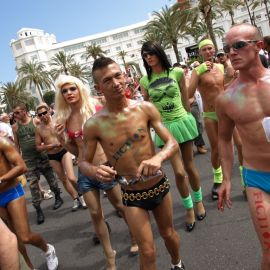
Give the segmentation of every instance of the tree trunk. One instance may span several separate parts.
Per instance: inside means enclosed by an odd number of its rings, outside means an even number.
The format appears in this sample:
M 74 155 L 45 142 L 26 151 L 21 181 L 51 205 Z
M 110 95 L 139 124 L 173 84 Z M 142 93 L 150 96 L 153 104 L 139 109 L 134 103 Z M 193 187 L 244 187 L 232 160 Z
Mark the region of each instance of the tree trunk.
M 267 0 L 264 0 L 263 3 L 264 3 L 267 14 L 268 22 L 270 27 L 270 17 L 268 8 L 267 4 Z
M 44 102 L 43 96 L 39 85 L 37 84 L 35 84 L 35 85 L 38 90 L 39 95 L 42 102 Z
M 254 21 L 251 14 L 249 6 L 247 2 L 247 0 L 244 0 L 245 4 L 247 8 L 250 20 L 252 25 L 256 25 L 254 23 Z
M 234 17 L 234 13 L 232 9 L 231 11 L 230 9 L 229 14 L 231 18 L 231 22 L 233 26 L 235 24 Z
M 177 63 L 180 63 L 180 59 L 178 50 L 177 46 L 177 42 L 173 42 L 172 46 L 173 44 L 173 48 L 177 61 Z

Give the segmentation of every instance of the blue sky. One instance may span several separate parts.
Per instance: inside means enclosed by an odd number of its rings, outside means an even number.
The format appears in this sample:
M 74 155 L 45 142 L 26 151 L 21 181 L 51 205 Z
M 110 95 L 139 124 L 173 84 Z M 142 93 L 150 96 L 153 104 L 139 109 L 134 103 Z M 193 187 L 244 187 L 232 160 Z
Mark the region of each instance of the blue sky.
M 0 57 L 1 61 L 0 74 L 0 84 L 15 80 L 16 75 L 15 68 L 15 62 L 13 58 L 11 49 L 9 45 L 11 39 L 17 39 L 16 34 L 20 29 L 25 27 L 41 29 L 50 34 L 55 34 L 58 42 L 69 40 L 113 29 L 146 20 L 148 19 L 148 14 L 159 10 L 166 5 L 169 6 L 177 1 L 173 0 L 139 0 L 131 1 L 117 0 L 113 1 L 109 0 L 78 0 L 74 1 L 70 0 L 6 0 L 1 1 L 0 32 Z

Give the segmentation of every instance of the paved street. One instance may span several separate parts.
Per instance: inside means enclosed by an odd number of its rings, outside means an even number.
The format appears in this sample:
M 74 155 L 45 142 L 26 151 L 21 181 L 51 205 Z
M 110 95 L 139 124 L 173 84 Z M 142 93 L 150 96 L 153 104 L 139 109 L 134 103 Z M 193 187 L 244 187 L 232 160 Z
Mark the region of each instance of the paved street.
M 260 247 L 251 222 L 246 202 L 242 195 L 240 184 L 238 165 L 234 165 L 232 191 L 233 209 L 221 213 L 217 211 L 216 202 L 211 201 L 210 192 L 212 184 L 212 177 L 209 152 L 205 155 L 196 155 L 195 160 L 201 176 L 207 216 L 203 221 L 197 222 L 194 231 L 190 233 L 184 231 L 184 209 L 180 202 L 178 193 L 172 175 L 172 170 L 168 162 L 164 163 L 164 168 L 172 184 L 171 192 L 173 196 L 174 218 L 175 227 L 181 237 L 181 254 L 187 270 L 254 270 L 259 269 L 260 253 Z M 46 216 L 45 224 L 35 225 L 36 216 L 29 200 L 30 195 L 27 187 L 28 208 L 31 226 L 33 230 L 42 234 L 48 242 L 55 245 L 60 264 L 60 269 L 69 270 L 99 270 L 104 269 L 105 262 L 100 244 L 96 246 L 91 242 L 94 230 L 87 210 L 80 210 L 74 213 L 71 212 L 72 201 L 62 187 L 65 204 L 56 211 L 52 211 L 53 199 L 41 203 Z M 111 240 L 114 248 L 117 252 L 117 264 L 118 270 L 128 269 L 133 270 L 138 269 L 138 257 L 129 257 L 129 237 L 124 220 L 116 216 L 115 212 L 107 199 L 102 197 L 104 212 L 112 228 Z M 153 228 L 157 249 L 157 255 L 158 269 L 170 269 L 170 259 L 153 220 Z M 44 257 L 38 249 L 29 246 L 28 248 L 32 261 L 37 269 L 46 269 Z M 46 185 L 43 179 L 41 184 Z

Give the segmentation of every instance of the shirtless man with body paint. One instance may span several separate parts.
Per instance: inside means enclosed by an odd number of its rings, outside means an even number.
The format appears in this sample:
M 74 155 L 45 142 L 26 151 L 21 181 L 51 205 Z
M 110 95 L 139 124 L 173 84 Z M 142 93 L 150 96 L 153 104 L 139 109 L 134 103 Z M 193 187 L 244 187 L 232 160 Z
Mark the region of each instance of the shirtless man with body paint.
M 219 119 L 219 148 L 221 157 L 224 179 L 223 183 L 219 189 L 219 197 L 218 208 L 223 211 L 225 205 L 231 207 L 230 193 L 231 189 L 231 174 L 233 161 L 232 134 L 235 126 L 236 126 L 242 140 L 244 161 L 243 176 L 247 191 L 248 201 L 252 219 L 262 248 L 262 255 L 261 270 L 270 270 L 270 159 L 270 71 L 262 66 L 259 56 L 259 52 L 263 45 L 262 38 L 258 29 L 248 24 L 240 24 L 232 27 L 226 35 L 224 50 L 228 54 L 234 69 L 239 71 L 239 76 L 217 100 L 216 106 Z
M 14 146 L 11 141 L 3 137 L 0 137 L 0 218 L 7 221 L 16 235 L 19 242 L 19 249 L 30 269 L 34 268 L 29 258 L 26 250 L 23 244 L 30 244 L 39 248 L 46 254 L 47 266 L 49 270 L 56 270 L 58 266 L 58 259 L 55 254 L 55 250 L 53 246 L 46 243 L 44 239 L 38 234 L 31 231 L 29 224 L 26 206 L 26 200 L 24 195 L 24 191 L 17 177 L 26 171 L 26 165 Z
M 79 165 L 84 174 L 90 177 L 94 177 L 103 182 L 111 182 L 117 180 L 122 183 L 126 181 L 134 184 L 122 185 L 122 197 L 125 208 L 125 214 L 130 228 L 139 246 L 140 264 L 140 270 L 157 270 L 156 255 L 152 230 L 148 210 L 153 212 L 160 233 L 171 256 L 171 269 L 183 270 L 184 266 L 180 258 L 179 250 L 180 244 L 178 235 L 173 226 L 172 200 L 169 190 L 169 181 L 161 170 L 161 165 L 163 161 L 170 158 L 179 151 L 178 144 L 166 128 L 162 125 L 160 116 L 154 105 L 149 102 L 129 100 L 125 96 L 125 78 L 118 64 L 109 58 L 102 57 L 94 61 L 92 73 L 96 89 L 104 94 L 106 101 L 105 107 L 88 120 L 84 126 L 84 140 L 85 144 L 84 159 Z M 100 143 L 108 159 L 108 163 L 97 166 L 91 163 L 98 142 Z M 149 130 L 150 124 L 166 144 L 156 155 L 154 149 Z
M 222 182 L 223 177 L 218 149 L 218 119 L 216 113 L 216 109 L 215 102 L 218 95 L 224 92 L 224 66 L 221 64 L 217 64 L 213 62 L 214 57 L 215 53 L 215 49 L 212 41 L 208 39 L 204 39 L 199 44 L 199 51 L 205 62 L 199 66 L 194 69 L 192 73 L 188 90 L 189 98 L 193 97 L 197 88 L 201 95 L 204 110 L 203 115 L 205 125 L 205 129 L 208 137 L 211 149 L 211 162 L 214 175 L 214 184 L 212 188 L 212 200 L 218 200 L 218 193 L 217 191 Z M 239 151 L 241 152 L 241 144 L 239 140 L 236 140 L 235 142 Z
M 57 138 L 57 135 L 55 131 L 55 126 L 52 119 L 49 106 L 45 103 L 41 103 L 36 109 L 38 118 L 39 118 L 40 122 L 36 127 L 35 132 L 35 137 L 36 149 L 41 152 L 45 151 L 48 155 L 49 161 L 54 171 L 62 182 L 64 187 L 69 194 L 73 200 L 73 204 L 72 211 L 76 211 L 80 206 L 85 209 L 87 208 L 81 193 L 80 196 L 77 191 L 77 180 L 74 172 L 72 158 L 71 154 L 62 146 Z

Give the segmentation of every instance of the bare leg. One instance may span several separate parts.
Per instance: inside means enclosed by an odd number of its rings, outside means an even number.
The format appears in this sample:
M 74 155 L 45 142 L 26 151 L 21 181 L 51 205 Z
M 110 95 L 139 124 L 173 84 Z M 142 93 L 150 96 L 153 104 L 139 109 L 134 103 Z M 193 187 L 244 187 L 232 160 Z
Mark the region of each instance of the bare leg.
M 112 188 L 112 189 L 106 191 L 108 198 L 111 203 L 114 207 L 114 208 L 120 212 L 126 223 L 128 225 L 125 214 L 124 207 L 125 207 L 122 202 L 121 195 L 121 190 L 119 185 L 117 185 Z M 138 246 L 136 243 L 134 236 L 133 236 L 131 231 L 129 229 L 131 240 L 131 247 L 130 252 L 134 254 L 137 252 L 138 252 Z
M 260 241 L 262 249 L 262 255 L 261 270 L 270 270 L 270 237 L 269 239 L 270 233 L 270 195 L 267 193 L 259 189 L 247 187 L 247 193 L 249 206 L 253 223 Z
M 63 157 L 61 162 L 67 177 L 75 190 L 77 191 L 77 179 L 74 173 L 73 163 L 72 158 L 72 156 L 68 151 Z
M 210 145 L 211 149 L 211 163 L 213 168 L 215 169 L 219 168 L 221 164 L 220 161 L 218 151 L 218 122 L 208 118 L 204 118 L 205 124 L 205 130 L 206 130 Z
M 179 192 L 182 198 L 187 198 L 190 194 L 188 186 L 186 174 L 184 170 L 183 164 L 180 156 L 179 153 L 176 153 L 170 160 L 171 162 L 175 177 L 176 185 Z M 195 222 L 195 216 L 193 207 L 189 208 L 186 208 L 186 223 L 191 224 Z
M 83 196 L 87 205 L 89 209 L 93 224 L 97 235 L 100 240 L 101 243 L 106 257 L 107 263 L 107 270 L 115 270 L 116 268 L 115 263 L 115 259 L 116 253 L 112 248 L 109 234 L 108 229 L 104 220 L 103 214 L 100 202 L 100 195 L 98 190 L 92 190 L 94 191 L 89 191 L 84 194 Z
M 172 264 L 178 264 L 180 261 L 180 240 L 179 236 L 175 230 L 173 226 L 173 215 L 172 202 L 171 195 L 169 192 L 163 199 L 160 205 L 153 210 L 153 213 L 156 220 L 157 225 L 159 229 L 160 234 L 162 237 L 165 243 L 165 245 L 171 257 L 171 260 Z
M 54 160 L 50 160 L 50 163 L 54 171 L 63 184 L 63 185 L 66 190 L 70 195 L 73 198 L 71 199 L 76 199 L 78 195 L 77 191 L 76 191 L 71 183 L 68 178 L 65 172 L 64 168 L 60 162 Z
M 188 176 L 189 182 L 193 191 L 196 192 L 200 190 L 201 186 L 199 174 L 197 169 L 195 166 L 193 155 L 193 149 L 192 151 L 193 144 L 190 140 L 189 142 L 183 143 L 180 146 L 183 161 L 185 170 L 187 172 Z M 197 212 L 200 215 L 205 214 L 205 209 L 202 201 L 198 201 L 200 202 L 196 202 Z
M 43 238 L 38 234 L 31 231 L 29 224 L 25 198 L 24 196 L 23 196 L 19 198 L 15 200 L 14 200 L 8 204 L 8 213 L 9 213 L 12 226 L 13 227 L 18 238 L 20 238 L 24 244 L 30 244 L 39 248 L 45 252 L 47 251 L 47 244 Z
M 0 220 L 0 236 L 1 234 L 0 241 L 0 269 L 3 270 L 10 270 L 10 269 L 14 270 L 18 270 L 20 269 L 19 262 L 19 258 L 17 241 L 16 237 L 7 227 L 1 219 Z
M 157 270 L 156 259 L 156 253 L 153 236 L 150 221 L 149 213 L 145 210 L 141 208 L 135 207 L 125 207 L 125 214 L 131 231 L 134 236 L 139 247 L 140 266 L 140 270 Z M 136 220 L 136 222 L 133 221 Z

